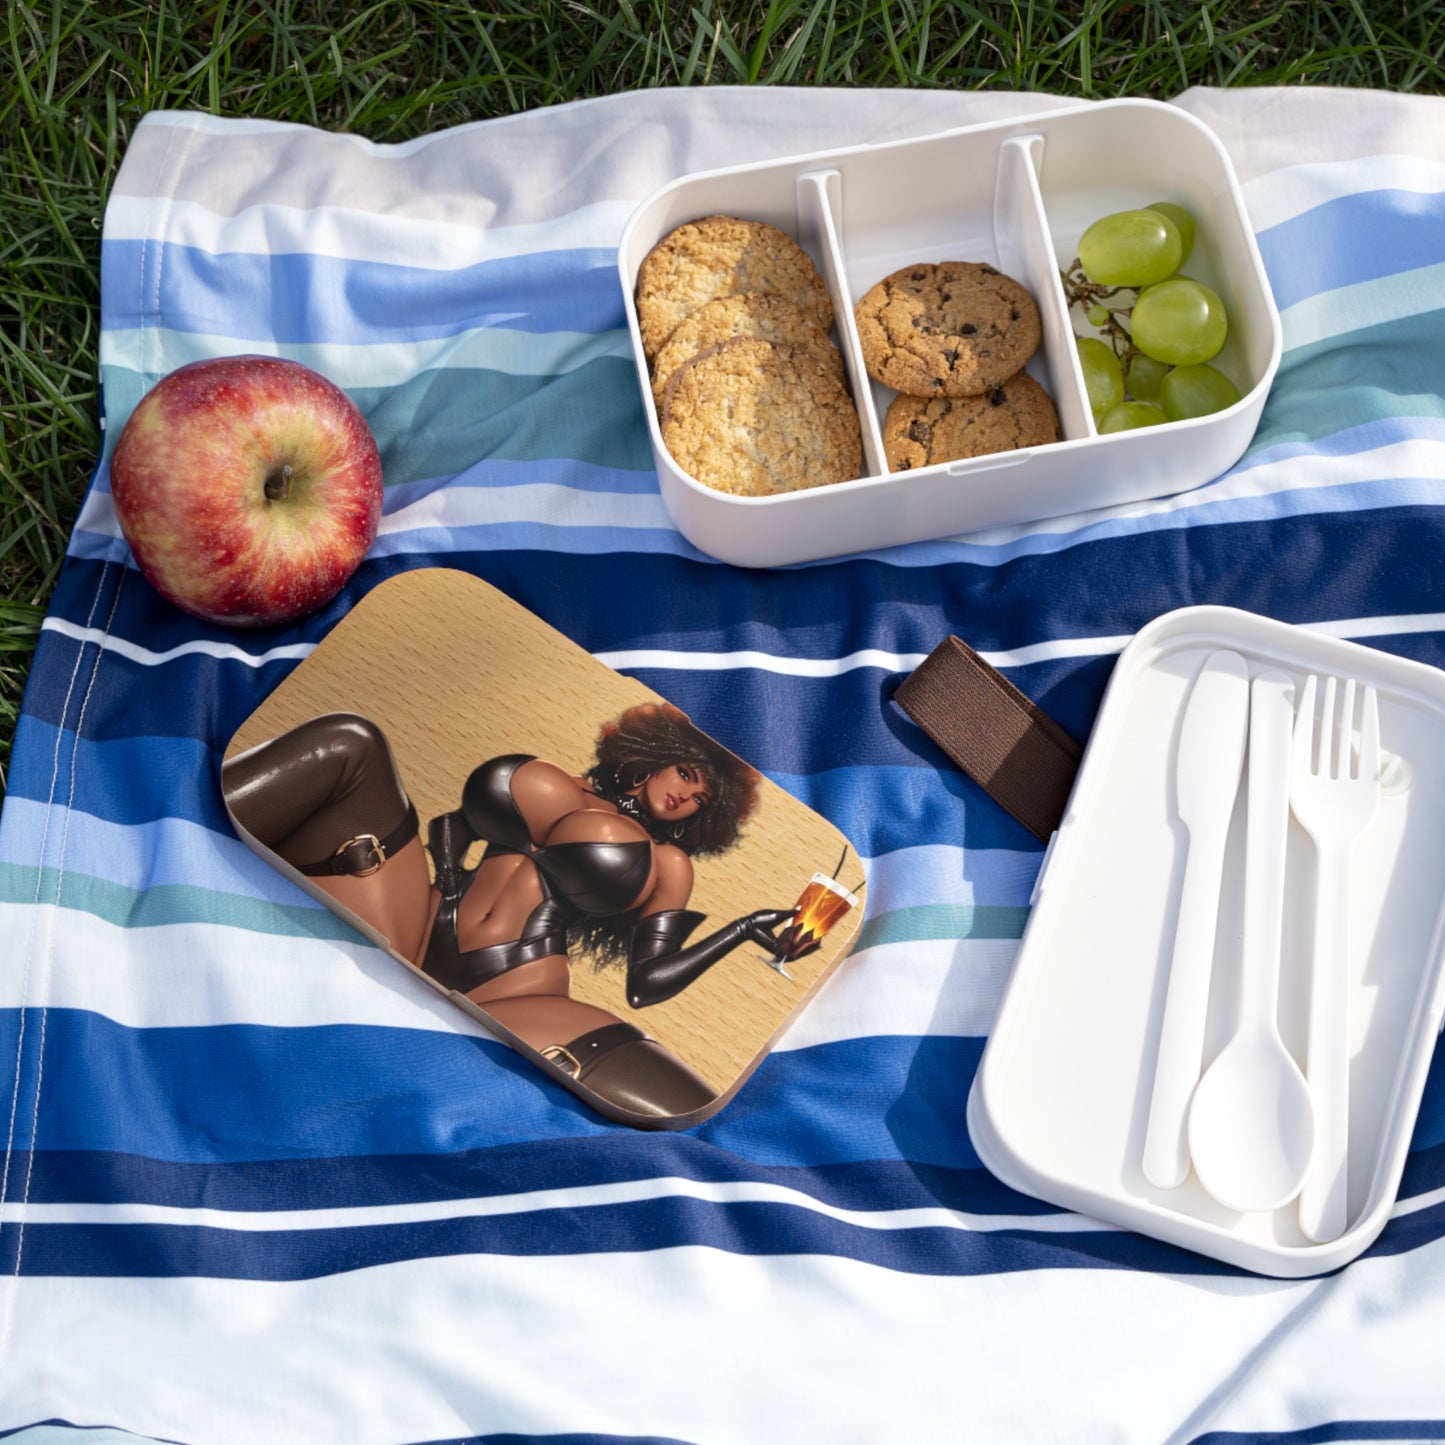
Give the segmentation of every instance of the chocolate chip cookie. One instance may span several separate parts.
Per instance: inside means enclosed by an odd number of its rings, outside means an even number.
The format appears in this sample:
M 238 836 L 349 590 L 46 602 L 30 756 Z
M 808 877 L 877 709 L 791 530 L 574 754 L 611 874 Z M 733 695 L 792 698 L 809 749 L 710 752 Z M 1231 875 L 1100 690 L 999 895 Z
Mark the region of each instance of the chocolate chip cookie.
M 1057 413 L 1047 393 L 1029 376 L 1021 372 L 979 396 L 924 398 L 900 394 L 889 406 L 883 425 L 884 451 L 890 471 L 903 471 L 949 461 L 1049 443 L 1060 439 Z
M 668 384 L 679 366 L 713 346 L 745 334 L 804 350 L 818 359 L 842 382 L 845 372 L 840 352 L 814 317 L 783 296 L 765 292 L 745 292 L 713 299 L 682 321 L 659 350 L 653 365 L 652 388 L 655 403 L 661 409 Z
M 664 442 L 681 469 L 703 484 L 739 496 L 763 496 L 818 486 L 858 476 L 862 460 L 859 420 L 847 390 L 829 368 L 805 351 L 745 335 L 721 343 L 679 367 L 667 389 L 661 427 Z
M 826 333 L 835 320 L 828 292 L 812 260 L 792 238 L 768 223 L 717 215 L 680 225 L 661 240 L 639 266 L 636 289 L 637 316 L 645 353 L 651 362 L 678 324 L 709 301 L 732 293 L 765 291 L 781 295 L 814 317 Z
M 855 316 L 868 375 L 899 392 L 920 398 L 980 396 L 1021 370 L 1041 342 L 1041 326 L 1037 306 L 1026 288 L 991 266 L 963 261 L 903 267 L 873 286 L 856 305 Z

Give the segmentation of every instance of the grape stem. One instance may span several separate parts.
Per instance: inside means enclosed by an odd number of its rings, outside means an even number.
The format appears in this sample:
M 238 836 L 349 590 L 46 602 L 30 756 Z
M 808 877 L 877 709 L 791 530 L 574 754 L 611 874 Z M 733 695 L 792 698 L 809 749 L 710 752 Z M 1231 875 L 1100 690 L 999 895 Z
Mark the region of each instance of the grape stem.
M 1107 313 L 1103 322 L 1090 322 L 1108 341 L 1121 363 L 1126 365 L 1138 351 L 1125 322 L 1131 314 L 1138 293 L 1135 288 L 1106 286 L 1092 281 L 1087 277 L 1077 256 L 1069 268 L 1059 273 L 1070 309 L 1077 306 L 1086 316 L 1096 307 Z M 1110 304 L 1120 293 L 1127 293 L 1128 305 Z

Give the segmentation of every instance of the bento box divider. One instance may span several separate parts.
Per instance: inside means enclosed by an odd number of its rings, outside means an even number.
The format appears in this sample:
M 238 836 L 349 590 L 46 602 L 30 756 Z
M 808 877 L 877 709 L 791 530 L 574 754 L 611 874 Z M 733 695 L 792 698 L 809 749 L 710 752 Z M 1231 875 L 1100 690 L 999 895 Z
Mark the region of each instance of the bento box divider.
M 796 180 L 800 241 L 819 261 L 834 304 L 838 336 L 853 396 L 860 418 L 865 475 L 876 476 L 886 472 L 880 419 L 874 401 L 873 390 L 862 361 L 862 350 L 854 317 L 852 296 L 847 282 L 846 259 L 842 244 L 842 174 L 837 168 L 803 173 Z

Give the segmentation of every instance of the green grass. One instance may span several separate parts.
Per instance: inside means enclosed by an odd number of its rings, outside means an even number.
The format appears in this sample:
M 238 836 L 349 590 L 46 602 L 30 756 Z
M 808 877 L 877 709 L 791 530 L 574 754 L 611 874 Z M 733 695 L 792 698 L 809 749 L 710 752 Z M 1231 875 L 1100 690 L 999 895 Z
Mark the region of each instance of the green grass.
M 952 3 L 948 0 L 775 0 L 771 3 L 591 3 L 587 0 L 395 0 L 346 6 L 309 0 L 203 0 L 193 4 L 9 0 L 0 53 L 0 723 L 0 797 L 29 661 L 99 443 L 97 419 L 98 251 L 104 200 L 133 128 L 150 109 L 182 108 L 308 123 L 394 143 L 445 126 L 581 98 L 656 85 L 759 84 L 1026 89 L 1093 98 L 1130 94 L 1167 98 L 1190 85 L 1322 84 L 1438 94 L 1445 90 L 1445 9 L 1434 0 L 1264 0 L 1234 4 L 1149 0 L 1081 5 Z

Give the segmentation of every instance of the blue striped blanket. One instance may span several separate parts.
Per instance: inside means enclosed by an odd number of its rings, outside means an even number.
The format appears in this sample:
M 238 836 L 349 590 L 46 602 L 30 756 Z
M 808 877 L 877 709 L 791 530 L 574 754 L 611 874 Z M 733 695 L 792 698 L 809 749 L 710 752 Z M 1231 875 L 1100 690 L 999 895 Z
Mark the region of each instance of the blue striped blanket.
M 638 199 L 681 172 L 1006 118 L 1065 103 L 1049 96 L 724 89 L 637 94 L 478 124 L 390 148 L 301 127 L 156 113 L 135 132 L 104 217 L 101 350 L 107 449 L 142 392 L 182 361 L 243 349 L 311 363 L 355 397 L 379 438 L 388 486 L 382 536 L 342 598 L 294 629 L 244 634 L 201 625 L 160 601 L 131 566 L 115 522 L 103 454 L 76 528 L 32 670 L 0 831 L 0 1433 L 22 1441 L 343 1442 L 708 1442 L 1301 1442 L 1445 1437 L 1445 1066 L 1433 1070 L 1394 1217 L 1374 1247 L 1334 1277 L 1267 1281 L 1012 1193 L 981 1168 L 964 1124 L 967 1092 L 1020 936 L 1042 850 L 884 700 L 944 634 L 957 632 L 1082 739 L 1122 644 L 1157 614 L 1188 604 L 1227 603 L 1439 665 L 1445 648 L 1445 101 L 1327 90 L 1187 91 L 1176 103 L 1214 127 L 1233 157 L 1284 322 L 1284 359 L 1254 444 L 1227 476 L 1167 500 L 771 572 L 738 571 L 699 554 L 672 528 L 658 496 L 615 266 L 617 236 Z M 732 1104 L 695 1131 L 652 1135 L 607 1125 L 250 854 L 227 825 L 216 782 L 221 750 L 242 722 L 361 595 L 401 569 L 453 566 L 485 578 L 609 665 L 639 678 L 852 837 L 868 866 L 867 918 L 857 949 Z

